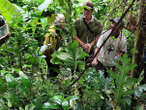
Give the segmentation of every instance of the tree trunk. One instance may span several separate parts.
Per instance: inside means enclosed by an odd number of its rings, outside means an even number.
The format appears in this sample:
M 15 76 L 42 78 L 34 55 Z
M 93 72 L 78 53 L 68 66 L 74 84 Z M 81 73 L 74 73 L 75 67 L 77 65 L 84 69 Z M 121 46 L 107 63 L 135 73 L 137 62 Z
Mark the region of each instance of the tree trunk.
M 137 51 L 133 56 L 132 60 L 132 64 L 133 63 L 137 64 L 137 67 L 133 69 L 131 73 L 132 77 L 136 77 L 135 78 L 139 77 L 140 74 L 142 70 L 143 64 L 143 56 L 144 46 L 144 42 L 146 39 L 146 0 L 140 0 L 140 9 L 138 23 L 136 33 L 136 37 L 135 44 L 134 46 Z

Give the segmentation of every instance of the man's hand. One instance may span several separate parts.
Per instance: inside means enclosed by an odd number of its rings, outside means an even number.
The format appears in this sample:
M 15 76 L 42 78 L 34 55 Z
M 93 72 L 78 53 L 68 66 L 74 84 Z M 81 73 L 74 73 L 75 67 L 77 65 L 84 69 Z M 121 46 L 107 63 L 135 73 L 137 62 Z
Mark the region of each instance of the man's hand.
M 89 53 L 91 49 L 91 45 L 89 44 L 85 44 L 82 46 L 84 50 L 85 51 Z
M 98 52 L 98 48 L 95 49 L 95 51 L 94 51 L 94 55 L 96 55 L 91 63 L 92 66 L 96 66 L 98 64 L 98 60 L 97 60 L 98 59 L 97 57 L 98 57 L 97 51 Z M 97 55 L 96 54 L 97 54 Z
M 91 64 L 92 66 L 96 66 L 98 63 L 97 59 L 95 57 Z

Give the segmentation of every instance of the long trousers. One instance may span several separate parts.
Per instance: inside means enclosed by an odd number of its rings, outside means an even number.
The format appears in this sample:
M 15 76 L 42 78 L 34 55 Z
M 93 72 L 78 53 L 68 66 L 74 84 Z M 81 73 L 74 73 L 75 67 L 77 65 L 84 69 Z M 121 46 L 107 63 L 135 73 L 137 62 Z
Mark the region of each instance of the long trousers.
M 115 67 L 113 66 L 104 66 L 99 60 L 98 63 L 96 67 L 96 71 L 101 70 L 104 72 L 104 77 L 107 77 L 108 76 L 108 72 L 106 71 L 109 69 L 115 70 Z
M 45 59 L 47 64 L 48 69 L 47 67 L 48 71 L 48 75 L 47 73 L 48 78 L 50 76 L 51 77 L 55 77 L 59 74 L 58 70 L 59 72 L 59 65 L 55 64 L 52 64 L 50 61 L 51 58 L 46 57 Z

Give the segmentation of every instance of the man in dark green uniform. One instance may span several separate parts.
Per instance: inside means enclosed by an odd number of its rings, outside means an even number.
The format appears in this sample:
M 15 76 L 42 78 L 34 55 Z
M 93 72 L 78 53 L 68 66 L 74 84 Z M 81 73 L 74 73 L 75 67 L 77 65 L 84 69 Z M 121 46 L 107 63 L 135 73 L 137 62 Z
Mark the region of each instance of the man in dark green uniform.
M 94 8 L 92 3 L 90 2 L 85 2 L 84 5 L 84 9 L 83 14 L 80 18 L 75 21 L 75 27 L 77 34 L 74 38 L 74 39 L 78 41 L 80 45 L 84 50 L 85 51 L 89 53 L 90 53 L 93 48 L 94 45 L 97 41 L 100 34 L 102 30 L 102 27 L 99 21 L 92 15 L 93 11 Z

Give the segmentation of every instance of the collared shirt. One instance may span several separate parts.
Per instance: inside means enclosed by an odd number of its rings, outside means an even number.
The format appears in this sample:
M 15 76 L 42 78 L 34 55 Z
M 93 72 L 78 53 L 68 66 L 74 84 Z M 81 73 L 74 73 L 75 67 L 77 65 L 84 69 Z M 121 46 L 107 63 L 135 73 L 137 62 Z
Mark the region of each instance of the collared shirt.
M 89 24 L 89 23 L 94 21 L 94 19 L 95 19 L 93 15 L 92 15 L 91 19 L 86 23 Z M 83 14 L 83 18 L 85 18 L 85 16 Z
M 121 51 L 123 52 L 127 52 L 127 41 L 125 37 L 120 33 L 118 37 L 119 38 L 114 38 L 114 36 L 112 36 L 109 38 L 101 49 L 99 53 L 98 54 L 98 60 L 105 66 L 113 66 L 115 65 L 115 61 L 119 55 Z M 108 37 L 112 30 L 110 28 L 110 30 L 106 32 L 102 35 L 100 37 L 97 43 L 97 48 L 101 48 L 100 47 L 107 37 Z
M 93 16 L 92 17 L 92 18 L 88 24 L 89 27 L 92 32 L 93 30 L 93 33 L 90 32 L 87 28 L 84 22 L 84 16 L 81 16 L 80 18 L 75 21 L 75 26 L 78 38 L 85 43 L 91 43 L 95 38 L 97 36 L 101 33 L 102 29 L 102 26 L 98 20 Z

